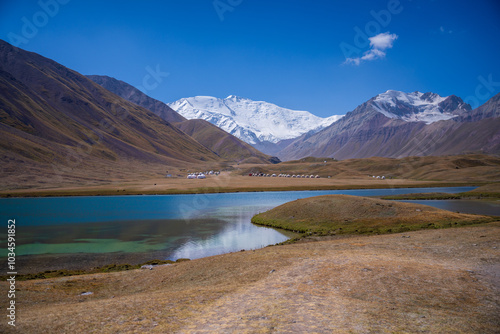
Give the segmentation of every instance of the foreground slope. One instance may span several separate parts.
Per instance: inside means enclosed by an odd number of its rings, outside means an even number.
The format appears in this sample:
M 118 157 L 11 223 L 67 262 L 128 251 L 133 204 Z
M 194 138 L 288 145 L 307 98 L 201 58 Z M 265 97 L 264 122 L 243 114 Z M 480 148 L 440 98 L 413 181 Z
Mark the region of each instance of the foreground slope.
M 492 223 L 471 227 L 431 230 L 376 236 L 362 236 L 265 248 L 200 259 L 152 269 L 16 282 L 16 297 L 23 302 L 15 332 L 31 333 L 50 332 L 78 332 L 125 333 L 140 332 L 163 333 L 255 333 L 264 332 L 303 333 L 310 332 L 327 333 L 410 332 L 495 334 L 500 327 L 500 284 L 498 273 L 500 262 L 500 223 Z M 9 327 L 4 320 L 0 325 L 0 331 L 9 333 Z M 7 297 L 0 300 L 1 308 L 7 307 Z M 8 289 L 8 282 L 1 281 L 1 289 Z M 85 296 L 81 292 L 93 292 Z
M 0 40 L 0 153 L 6 170 L 5 177 L 11 174 L 28 173 L 45 173 L 47 177 L 64 175 L 70 178 L 75 174 L 87 175 L 89 179 L 103 174 L 102 168 L 106 166 L 116 168 L 117 173 L 121 166 L 131 172 L 137 166 L 147 164 L 180 166 L 186 163 L 198 163 L 208 161 L 218 161 L 219 157 L 171 124 L 145 109 L 127 101 L 110 92 L 78 73 L 42 56 L 16 48 Z

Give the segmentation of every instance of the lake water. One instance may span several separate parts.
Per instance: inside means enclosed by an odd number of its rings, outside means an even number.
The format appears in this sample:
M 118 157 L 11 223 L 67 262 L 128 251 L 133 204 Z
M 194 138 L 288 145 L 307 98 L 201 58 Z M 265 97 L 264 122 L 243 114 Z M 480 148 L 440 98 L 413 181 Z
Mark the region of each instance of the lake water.
M 18 256 L 48 254 L 118 254 L 131 253 L 154 254 L 154 258 L 172 259 L 183 258 L 197 258 L 236 251 L 254 249 L 285 241 L 294 235 L 288 232 L 252 225 L 249 220 L 256 214 L 293 200 L 315 196 L 331 194 L 344 194 L 362 196 L 376 196 L 423 192 L 443 192 L 454 193 L 472 190 L 474 187 L 379 189 L 325 191 L 258 192 L 214 194 L 87 197 L 17 198 L 8 198 L 0 199 L 0 214 L 3 220 L 16 219 L 16 252 Z M 6 240 L 6 228 L 0 234 L 1 240 Z M 432 205 L 431 201 L 426 200 L 424 204 Z
M 500 216 L 500 201 L 496 200 L 490 200 L 485 199 L 481 200 L 403 200 L 402 202 L 414 203 L 432 206 L 437 208 L 446 210 L 454 212 L 466 213 L 471 214 L 478 214 L 496 216 Z

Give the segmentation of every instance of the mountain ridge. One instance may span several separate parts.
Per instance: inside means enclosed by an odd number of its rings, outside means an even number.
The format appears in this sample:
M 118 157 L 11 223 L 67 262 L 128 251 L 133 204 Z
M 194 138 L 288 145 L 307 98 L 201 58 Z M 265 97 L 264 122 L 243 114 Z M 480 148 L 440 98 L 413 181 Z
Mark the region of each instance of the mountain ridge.
M 376 156 L 397 158 L 413 155 L 443 155 L 475 152 L 500 154 L 500 144 L 498 140 L 499 132 L 498 119 L 499 110 L 498 95 L 489 100 L 482 106 L 473 110 L 458 97 L 454 95 L 442 97 L 434 93 L 405 93 L 394 91 L 388 91 L 372 98 L 346 114 L 343 118 L 324 129 L 310 136 L 301 136 L 277 153 L 282 160 L 293 160 L 309 156 L 318 157 L 334 157 L 338 159 L 364 158 Z M 428 102 L 406 103 L 410 94 Z M 392 100 L 397 94 L 402 99 Z M 477 134 L 473 138 L 470 134 Z
M 172 122 L 172 124 L 204 146 L 215 153 L 222 158 L 237 162 L 252 161 L 255 163 L 276 163 L 280 160 L 265 154 L 243 141 L 225 131 L 217 126 L 203 120 L 195 119 L 188 120 L 179 114 L 164 103 L 154 99 L 146 95 L 127 83 L 111 77 L 105 76 L 92 75 L 87 77 L 114 93 L 133 103 L 150 110 L 165 120 Z
M 98 75 L 85 75 L 89 79 L 115 94 L 127 100 L 145 108 L 151 111 L 163 119 L 169 122 L 182 122 L 186 120 L 185 118 L 162 102 L 150 97 L 126 82 L 108 76 Z
M 305 111 L 294 110 L 280 107 L 274 104 L 263 101 L 255 101 L 230 94 L 227 98 L 223 99 L 207 96 L 199 96 L 184 98 L 167 104 L 173 109 L 188 119 L 204 119 L 252 145 L 264 142 L 277 143 L 282 140 L 295 138 L 304 133 L 311 131 L 318 131 L 343 117 L 339 115 L 334 115 L 328 118 L 322 118 Z

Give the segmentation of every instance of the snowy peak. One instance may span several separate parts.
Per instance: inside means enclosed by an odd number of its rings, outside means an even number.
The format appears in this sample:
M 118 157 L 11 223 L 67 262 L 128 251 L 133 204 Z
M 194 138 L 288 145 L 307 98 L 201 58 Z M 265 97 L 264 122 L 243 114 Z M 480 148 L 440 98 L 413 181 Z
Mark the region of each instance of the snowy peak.
M 423 122 L 430 124 L 438 121 L 451 119 L 471 110 L 470 106 L 462 101 L 459 97 L 453 95 L 446 97 L 442 97 L 435 93 L 430 92 L 424 93 L 419 92 L 407 93 L 391 90 L 378 95 L 371 101 L 374 109 L 389 118 L 399 119 L 409 122 Z
M 305 133 L 319 131 L 341 118 L 338 114 L 327 118 L 322 118 L 305 111 L 300 111 L 283 108 L 271 103 L 263 101 L 255 101 L 235 95 L 231 95 L 224 99 L 206 96 L 199 96 L 184 98 L 169 104 L 170 107 L 188 119 L 204 119 L 246 142 L 252 144 L 266 141 L 276 143 L 282 140 L 298 137 Z

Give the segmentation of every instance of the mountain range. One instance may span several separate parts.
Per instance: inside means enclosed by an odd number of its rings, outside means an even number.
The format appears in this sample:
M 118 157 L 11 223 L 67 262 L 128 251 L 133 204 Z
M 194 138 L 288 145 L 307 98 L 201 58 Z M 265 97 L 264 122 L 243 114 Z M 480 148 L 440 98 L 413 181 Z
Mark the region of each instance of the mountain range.
M 373 157 L 396 157 L 477 153 L 500 154 L 500 94 L 496 95 L 480 107 L 473 109 L 456 95 L 442 97 L 434 93 L 407 93 L 391 90 L 374 97 L 342 116 L 336 115 L 326 118 L 317 117 L 308 112 L 282 108 L 270 103 L 233 96 L 222 99 L 211 97 L 197 97 L 182 99 L 167 105 L 146 95 L 125 82 L 105 76 L 85 76 L 38 54 L 22 50 L 0 40 L 0 152 L 4 176 L 17 175 L 13 183 L 27 182 L 34 174 L 73 177 L 77 175 L 82 180 L 94 180 L 99 177 L 117 178 L 118 170 L 134 173 L 173 166 L 179 169 L 199 165 L 227 163 L 276 163 L 282 160 L 300 159 L 309 156 L 341 159 Z
M 499 113 L 495 97 L 481 107 L 474 110 L 460 98 L 454 95 L 444 97 L 432 92 L 423 93 L 418 91 L 410 93 L 389 90 L 372 98 L 345 115 L 336 115 L 326 118 L 317 117 L 306 111 L 297 111 L 279 107 L 273 104 L 261 101 L 256 101 L 232 95 L 224 99 L 204 96 L 186 98 L 167 104 L 188 119 L 203 119 L 216 125 L 245 141 L 266 154 L 273 155 L 284 161 L 303 158 L 308 156 L 319 157 L 333 157 L 339 159 L 379 156 L 390 157 L 403 157 L 411 155 L 443 155 L 475 152 L 486 153 L 499 153 L 497 124 Z
M 87 77 L 113 93 L 129 101 L 149 110 L 166 121 L 170 122 L 178 128 L 215 153 L 221 158 L 236 162 L 270 163 L 278 163 L 279 159 L 264 154 L 247 143 L 228 133 L 222 129 L 202 119 L 187 119 L 172 109 L 166 104 L 148 96 L 129 84 L 117 79 L 106 76 L 92 75 L 87 76 Z
M 442 97 L 433 93 L 405 93 L 390 90 L 371 99 L 346 114 L 343 118 L 317 133 L 299 137 L 278 152 L 277 156 L 285 160 L 298 159 L 308 156 L 323 157 L 333 157 L 337 159 L 358 158 L 377 156 L 398 158 L 407 156 L 448 155 L 467 153 L 500 153 L 500 130 L 499 105 L 500 93 L 493 97 L 482 106 L 473 110 L 457 96 Z
M 255 101 L 245 98 L 231 95 L 224 99 L 207 96 L 199 96 L 184 98 L 168 104 L 172 108 L 187 119 L 203 119 L 250 144 L 254 145 L 267 142 L 276 144 L 281 141 L 295 138 L 307 133 L 320 131 L 342 117 L 341 115 L 336 115 L 326 118 L 322 118 L 305 111 L 292 110 L 280 107 L 274 104 L 262 101 Z

